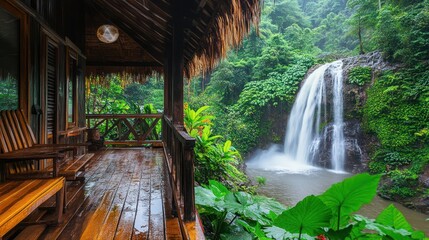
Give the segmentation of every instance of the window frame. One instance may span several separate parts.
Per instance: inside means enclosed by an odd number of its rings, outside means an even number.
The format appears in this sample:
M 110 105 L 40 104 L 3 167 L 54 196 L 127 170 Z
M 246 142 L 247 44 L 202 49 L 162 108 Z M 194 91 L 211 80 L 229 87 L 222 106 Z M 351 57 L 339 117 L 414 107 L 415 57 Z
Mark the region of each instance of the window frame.
M 29 18 L 26 12 L 17 6 L 7 1 L 0 1 L 0 7 L 8 12 L 18 18 L 20 23 L 19 30 L 20 49 L 19 50 L 19 65 L 18 88 L 18 109 L 24 110 L 24 115 L 28 120 L 29 108 L 29 100 L 30 92 L 29 85 L 30 85 L 28 73 L 29 60 L 28 56 L 29 32 Z
M 65 113 L 66 129 L 70 129 L 76 127 L 78 123 L 78 72 L 77 67 L 78 69 L 78 60 L 79 60 L 77 52 L 67 46 L 66 55 L 66 69 L 65 100 Z M 71 83 L 73 87 L 72 92 L 73 113 L 72 111 L 72 121 L 69 121 L 69 98 L 70 96 L 69 87 Z M 71 72 L 70 65 L 72 62 L 72 60 L 75 60 L 75 75 L 71 76 Z

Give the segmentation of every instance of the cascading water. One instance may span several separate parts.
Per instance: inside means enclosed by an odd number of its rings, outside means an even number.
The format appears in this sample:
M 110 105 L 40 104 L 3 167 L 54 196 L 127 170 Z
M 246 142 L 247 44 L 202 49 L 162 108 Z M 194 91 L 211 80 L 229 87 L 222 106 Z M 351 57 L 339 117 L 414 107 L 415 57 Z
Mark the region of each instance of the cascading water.
M 311 164 L 318 152 L 320 140 L 321 122 L 326 122 L 328 119 L 326 105 L 326 84 L 325 75 L 327 71 L 332 77 L 333 82 L 332 111 L 333 124 L 331 154 L 331 166 L 336 171 L 343 171 L 345 154 L 344 143 L 343 120 L 343 108 L 342 85 L 343 80 L 342 71 L 342 61 L 337 61 L 324 65 L 318 68 L 306 78 L 298 94 L 292 109 L 287 126 L 284 149 L 285 154 L 287 158 L 305 164 Z
M 344 172 L 345 147 L 343 113 L 343 88 L 342 61 L 337 61 L 321 66 L 308 75 L 300 89 L 290 114 L 285 137 L 284 149 L 280 149 L 279 145 L 273 145 L 270 149 L 257 152 L 252 159 L 247 162 L 247 166 L 251 168 L 259 168 L 267 170 L 283 171 L 293 173 L 311 173 L 315 168 L 315 166 L 324 166 L 332 169 L 337 172 Z

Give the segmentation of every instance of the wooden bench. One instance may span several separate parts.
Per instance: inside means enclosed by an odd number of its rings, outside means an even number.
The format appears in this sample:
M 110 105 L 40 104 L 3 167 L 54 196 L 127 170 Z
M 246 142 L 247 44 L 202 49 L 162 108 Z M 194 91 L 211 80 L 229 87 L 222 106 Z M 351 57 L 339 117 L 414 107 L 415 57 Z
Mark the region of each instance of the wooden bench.
M 56 194 L 55 220 L 46 220 L 42 222 L 38 222 L 37 224 L 56 224 L 62 222 L 62 217 L 64 201 L 64 192 L 65 180 L 63 176 L 59 178 L 39 179 L 20 181 L 13 181 L 0 184 L 0 239 L 2 239 L 8 232 L 22 221 L 44 202 Z
M 24 155 L 38 155 L 62 153 L 71 151 L 74 153 L 70 159 L 65 157 L 61 159 L 59 169 L 59 175 L 66 176 L 66 180 L 72 180 L 83 179 L 78 177 L 78 173 L 84 170 L 84 166 L 88 163 L 93 154 L 87 154 L 83 156 L 76 156 L 78 147 L 88 145 L 84 144 L 37 144 L 34 134 L 30 126 L 26 120 L 21 110 L 6 110 L 0 112 L 0 147 L 3 154 L 0 154 L 0 158 L 5 158 L 2 155 L 16 156 L 17 157 Z M 39 177 L 45 176 L 50 172 L 52 172 L 52 167 L 44 169 L 41 171 L 36 171 L 37 169 L 33 164 L 29 163 L 15 163 L 8 169 L 8 173 L 13 175 L 13 178 L 26 178 L 33 176 L 37 173 Z
M 65 144 L 37 144 L 35 136 L 22 111 L 20 110 L 5 110 L 0 112 L 0 128 L 2 132 L 2 136 L 0 136 L 3 140 L 1 149 L 3 153 L 13 152 L 17 153 L 25 151 L 26 152 L 38 153 L 51 152 L 60 152 L 73 151 L 74 156 L 77 152 L 77 147 L 75 144 L 74 146 Z

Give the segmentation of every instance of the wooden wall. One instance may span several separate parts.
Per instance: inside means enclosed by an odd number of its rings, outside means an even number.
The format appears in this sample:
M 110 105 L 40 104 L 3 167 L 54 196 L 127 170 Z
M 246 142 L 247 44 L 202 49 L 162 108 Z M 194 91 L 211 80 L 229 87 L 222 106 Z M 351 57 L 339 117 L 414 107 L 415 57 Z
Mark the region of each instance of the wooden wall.
M 85 45 L 85 15 L 84 0 L 6 0 L 26 13 L 28 17 L 27 27 L 26 33 L 28 37 L 26 53 L 28 65 L 28 78 L 25 80 L 29 87 L 29 93 L 28 106 L 24 106 L 28 111 L 28 117 L 34 132 L 40 142 L 67 142 L 65 135 L 67 124 L 66 112 L 67 82 L 67 59 L 69 50 L 78 54 L 76 87 L 77 91 L 77 116 L 75 128 L 85 126 L 85 109 L 84 105 L 85 91 L 84 77 L 85 65 L 86 60 L 82 53 Z M 48 107 L 48 101 L 54 101 L 56 106 L 55 129 L 52 137 L 48 139 L 48 121 L 47 117 Z M 52 83 L 52 74 L 55 74 L 56 91 L 54 100 L 47 100 L 47 95 L 49 91 L 52 93 L 52 88 L 48 90 L 48 76 L 51 76 Z M 50 67 L 48 63 L 48 42 L 55 43 L 50 45 L 51 54 Z M 78 142 L 83 141 L 83 137 L 80 136 Z M 76 142 L 76 138 L 69 141 Z M 52 56 L 52 50 L 56 52 Z M 52 72 L 48 73 L 48 67 Z M 55 64 L 51 63 L 56 60 Z M 55 69 L 51 68 L 55 65 Z

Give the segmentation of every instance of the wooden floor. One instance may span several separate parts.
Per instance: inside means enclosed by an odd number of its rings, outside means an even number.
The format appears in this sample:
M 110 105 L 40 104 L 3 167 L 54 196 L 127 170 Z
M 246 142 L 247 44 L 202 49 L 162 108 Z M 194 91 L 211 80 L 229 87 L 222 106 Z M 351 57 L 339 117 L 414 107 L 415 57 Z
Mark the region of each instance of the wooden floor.
M 34 239 L 62 239 L 66 240 L 81 239 L 148 239 L 152 240 L 163 239 L 181 239 L 180 230 L 177 219 L 169 217 L 171 200 L 167 200 L 169 196 L 166 182 L 162 148 L 137 148 L 133 149 L 108 149 L 98 152 L 86 167 L 85 174 L 85 179 L 84 183 L 70 182 L 67 189 L 68 206 L 63 223 L 55 227 L 51 226 L 39 231 L 38 227 L 22 230 L 20 236 L 18 231 L 12 238 L 29 240 L 36 231 L 42 232 L 40 236 Z

